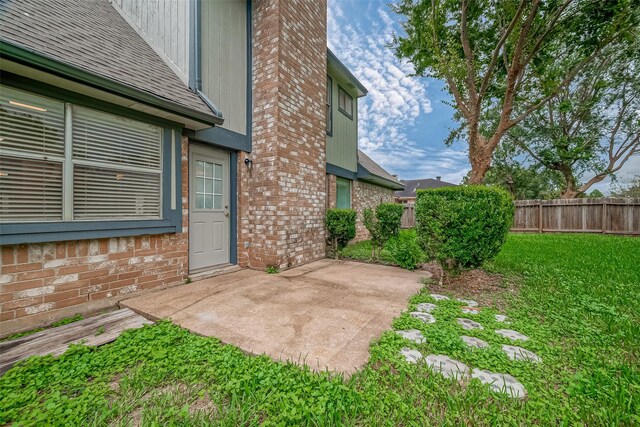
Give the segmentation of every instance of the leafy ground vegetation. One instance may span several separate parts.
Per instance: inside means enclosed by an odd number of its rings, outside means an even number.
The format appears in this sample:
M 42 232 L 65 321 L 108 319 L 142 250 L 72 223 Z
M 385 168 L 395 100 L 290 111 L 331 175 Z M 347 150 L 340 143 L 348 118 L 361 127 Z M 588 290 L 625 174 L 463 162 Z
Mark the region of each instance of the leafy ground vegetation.
M 543 363 L 513 362 L 502 353 L 499 345 L 510 343 L 491 331 L 502 327 L 493 316 L 496 312 L 477 294 L 483 310 L 473 318 L 485 326 L 485 330 L 463 331 L 454 321 L 460 314 L 460 304 L 454 300 L 438 302 L 433 314 L 438 322 L 427 325 L 404 313 L 394 321 L 393 329 L 420 329 L 427 338 L 427 344 L 410 344 L 425 354 L 445 354 L 473 367 L 512 374 L 526 386 L 529 395 L 521 401 L 492 391 L 475 380 L 458 383 L 431 372 L 424 363 L 408 364 L 397 352 L 410 343 L 390 330 L 372 344 L 370 361 L 363 370 L 346 379 L 327 373 L 315 373 L 295 365 L 275 362 L 266 357 L 252 357 L 215 339 L 200 337 L 167 322 L 126 332 L 113 343 L 97 348 L 75 346 L 59 358 L 35 357 L 13 368 L 0 379 L 0 425 L 15 422 L 19 425 L 356 425 L 360 426 L 389 425 L 632 425 L 640 422 L 640 314 L 637 305 L 640 298 L 640 239 L 593 235 L 510 235 L 500 255 L 484 269 L 518 283 L 517 289 L 497 287 L 491 291 L 515 329 L 531 337 L 525 346 L 543 358 Z M 464 334 L 477 336 L 492 345 L 487 349 L 471 350 L 458 338 Z M 408 308 L 413 309 L 419 302 L 432 302 L 430 284 L 412 298 Z M 462 286 L 448 289 L 451 296 L 466 296 Z

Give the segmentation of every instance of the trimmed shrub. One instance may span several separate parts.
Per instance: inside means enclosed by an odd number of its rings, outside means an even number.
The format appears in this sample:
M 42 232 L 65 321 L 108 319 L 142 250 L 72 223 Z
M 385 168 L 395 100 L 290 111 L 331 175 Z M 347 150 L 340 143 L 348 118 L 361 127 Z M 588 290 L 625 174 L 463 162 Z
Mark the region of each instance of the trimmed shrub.
M 336 260 L 338 256 L 338 251 L 346 246 L 350 240 L 354 238 L 356 234 L 356 214 L 355 210 L 347 209 L 328 209 L 326 216 L 326 221 L 328 240 L 332 248 Z
M 415 230 L 401 230 L 397 237 L 390 239 L 386 246 L 387 250 L 392 254 L 394 262 L 401 267 L 410 270 L 414 270 L 418 265 L 424 261 L 425 255 L 417 241 Z
M 492 259 L 497 255 L 505 241 L 508 232 L 512 224 L 515 209 L 512 197 L 505 191 L 499 188 L 479 186 L 460 186 L 418 191 L 416 206 L 416 229 L 419 243 L 425 250 L 428 257 L 436 260 L 446 269 L 474 268 L 481 266 L 484 261 Z
M 370 208 L 365 209 L 363 213 L 363 223 L 369 232 L 372 245 L 372 261 L 377 261 L 381 251 L 387 241 L 393 237 L 397 236 L 400 230 L 403 211 L 402 205 L 391 203 L 382 203 L 375 208 L 375 211 Z

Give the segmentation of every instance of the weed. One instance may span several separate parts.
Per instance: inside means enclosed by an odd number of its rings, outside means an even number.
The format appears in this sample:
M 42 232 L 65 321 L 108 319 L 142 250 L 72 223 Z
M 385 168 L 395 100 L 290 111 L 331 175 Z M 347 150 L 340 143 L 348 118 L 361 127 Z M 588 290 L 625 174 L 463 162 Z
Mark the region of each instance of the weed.
M 278 274 L 280 271 L 278 267 L 273 265 L 271 266 L 267 266 L 266 271 L 266 273 L 271 274 Z

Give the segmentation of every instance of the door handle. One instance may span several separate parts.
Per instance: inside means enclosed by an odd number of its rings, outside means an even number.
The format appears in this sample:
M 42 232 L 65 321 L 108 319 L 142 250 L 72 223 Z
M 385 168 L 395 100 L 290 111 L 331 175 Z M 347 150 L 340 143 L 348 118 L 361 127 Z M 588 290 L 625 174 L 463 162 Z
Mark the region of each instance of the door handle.
M 224 214 L 227 218 L 228 216 L 229 218 L 230 214 L 229 212 L 225 212 Z

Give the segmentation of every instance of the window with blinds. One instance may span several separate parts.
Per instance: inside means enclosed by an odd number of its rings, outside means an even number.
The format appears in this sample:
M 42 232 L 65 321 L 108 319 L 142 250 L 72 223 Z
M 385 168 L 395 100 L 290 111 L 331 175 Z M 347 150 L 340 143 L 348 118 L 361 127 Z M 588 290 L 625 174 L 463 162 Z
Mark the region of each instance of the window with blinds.
M 63 219 L 63 174 L 65 146 L 64 111 L 64 103 L 5 86 L 0 86 L 0 218 L 3 222 L 40 221 L 58 221 Z
M 144 219 L 161 219 L 162 213 L 162 128 L 130 119 L 69 104 L 5 86 L 0 84 L 0 220 L 7 222 Z
M 74 219 L 152 219 L 161 217 L 161 145 L 162 129 L 155 126 L 109 114 L 74 106 L 72 116 L 73 161 L 74 165 L 73 184 L 73 203 Z

